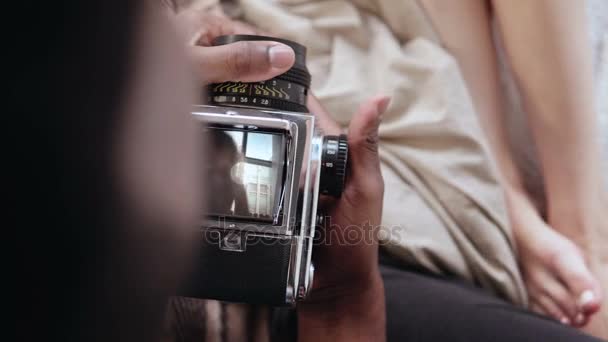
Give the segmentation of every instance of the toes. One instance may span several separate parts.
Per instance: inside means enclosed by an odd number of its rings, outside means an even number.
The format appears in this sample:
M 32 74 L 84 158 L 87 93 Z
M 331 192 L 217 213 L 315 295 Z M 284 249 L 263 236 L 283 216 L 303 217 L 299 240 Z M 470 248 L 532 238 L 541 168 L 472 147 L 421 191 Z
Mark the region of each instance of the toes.
M 546 279 L 543 283 L 543 294 L 551 299 L 565 314 L 569 321 L 574 322 L 577 316 L 580 312 L 576 299 L 570 293 L 566 287 L 556 279 Z M 564 317 L 559 319 L 562 321 Z
M 578 298 L 578 306 L 586 315 L 590 315 L 595 313 L 600 310 L 601 300 L 596 294 L 600 291 L 586 290 L 581 292 Z
M 574 323 L 573 326 L 578 327 L 583 327 L 588 324 L 589 320 L 589 316 L 582 313 L 579 313 L 575 318 L 573 322 Z
M 563 283 L 566 284 L 571 296 L 576 299 L 578 309 L 587 315 L 592 314 L 598 310 L 601 304 L 600 295 L 598 289 L 599 287 L 596 280 L 587 267 L 583 258 L 579 255 L 575 253 L 565 253 L 556 258 L 555 270 Z
M 568 315 L 564 312 L 554 300 L 548 296 L 544 295 L 538 295 L 534 300 L 535 306 L 542 310 L 547 315 L 562 323 L 567 324 L 571 324 L 571 320 Z

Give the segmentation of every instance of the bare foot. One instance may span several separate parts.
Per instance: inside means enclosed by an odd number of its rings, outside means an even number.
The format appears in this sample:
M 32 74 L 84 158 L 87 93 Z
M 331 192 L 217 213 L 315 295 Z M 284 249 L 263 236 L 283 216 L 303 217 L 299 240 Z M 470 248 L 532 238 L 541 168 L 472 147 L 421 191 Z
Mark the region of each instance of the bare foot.
M 587 266 L 583 255 L 575 244 L 537 218 L 532 222 L 527 222 L 527 227 L 519 227 L 515 229 L 520 255 L 520 263 L 525 282 L 528 289 L 531 307 L 536 312 L 550 316 L 563 323 L 577 327 L 581 327 L 587 324 L 591 316 L 599 310 L 601 303 L 601 291 L 598 282 Z
M 585 206 L 584 210 L 578 210 L 569 206 L 563 206 L 559 208 L 550 209 L 548 215 L 549 225 L 571 241 L 575 243 L 583 254 L 591 272 L 598 281 L 604 293 L 608 293 L 608 198 L 607 193 L 602 193 L 603 198 L 593 202 L 593 205 Z M 602 309 L 594 315 L 584 330 L 597 337 L 608 339 L 608 297 L 605 297 Z

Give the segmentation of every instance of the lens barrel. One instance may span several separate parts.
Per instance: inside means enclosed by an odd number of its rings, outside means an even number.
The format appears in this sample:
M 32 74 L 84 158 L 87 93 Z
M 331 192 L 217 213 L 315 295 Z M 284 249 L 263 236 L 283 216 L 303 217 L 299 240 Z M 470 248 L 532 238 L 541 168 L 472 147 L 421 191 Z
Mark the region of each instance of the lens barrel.
M 236 106 L 269 109 L 283 111 L 308 112 L 306 105 L 307 96 L 310 85 L 311 77 L 306 66 L 306 48 L 296 42 L 278 38 L 253 35 L 227 35 L 216 38 L 212 44 L 218 46 L 243 41 L 274 41 L 290 46 L 295 52 L 295 62 L 292 68 L 283 74 L 266 81 L 249 83 L 241 82 L 226 82 L 210 85 L 208 89 L 209 95 L 208 103 L 216 105 L 225 106 Z

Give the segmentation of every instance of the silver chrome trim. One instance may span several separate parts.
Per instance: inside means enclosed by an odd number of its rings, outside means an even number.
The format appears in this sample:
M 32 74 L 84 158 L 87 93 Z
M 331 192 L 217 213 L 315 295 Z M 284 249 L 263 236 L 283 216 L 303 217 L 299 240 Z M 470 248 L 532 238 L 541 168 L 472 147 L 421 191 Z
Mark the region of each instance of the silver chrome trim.
M 194 115 L 198 115 L 204 121 L 216 123 L 220 123 L 230 125 L 241 125 L 246 122 L 248 125 L 252 125 L 257 127 L 279 129 L 287 131 L 291 130 L 291 125 L 289 121 L 280 119 L 266 118 L 254 118 L 247 116 L 235 114 L 226 114 L 204 113 L 196 113 L 195 111 Z
M 320 132 L 315 126 L 315 118 L 310 114 L 290 112 L 284 112 L 235 107 L 223 107 L 203 105 L 195 107 L 192 113 L 196 120 L 207 123 L 245 128 L 244 126 L 262 131 L 268 129 L 285 131 L 286 136 L 291 138 L 290 147 L 287 152 L 286 163 L 285 195 L 282 202 L 284 206 L 283 219 L 280 225 L 269 222 L 248 223 L 244 224 L 229 219 L 219 220 L 204 219 L 201 226 L 210 228 L 231 229 L 246 231 L 251 235 L 267 236 L 271 235 L 277 238 L 291 238 L 291 246 L 285 292 L 285 303 L 294 305 L 297 300 L 305 298 L 312 286 L 314 271 L 311 261 L 313 242 L 317 218 L 317 207 L 319 192 L 322 140 Z M 300 204 L 297 199 L 300 191 L 302 196 Z
M 311 139 L 308 162 L 308 175 L 312 183 L 309 188 L 307 182 L 307 193 L 312 194 L 311 198 L 305 202 L 305 207 L 310 208 L 302 213 L 306 216 L 302 220 L 301 234 L 300 235 L 302 240 L 301 247 L 303 250 L 300 254 L 301 258 L 300 265 L 300 273 L 298 285 L 298 294 L 303 300 L 307 295 L 312 286 L 313 276 L 310 269 L 314 270 L 312 263 L 312 252 L 317 221 L 317 211 L 320 181 L 320 172 L 322 149 L 322 137 L 320 131 L 315 128 Z M 299 293 L 301 288 L 304 293 Z
M 284 210 L 283 220 L 279 226 L 264 222 L 253 224 L 240 222 L 226 218 L 219 220 L 202 219 L 201 226 L 225 229 L 231 229 L 256 232 L 266 232 L 270 231 L 275 234 L 295 235 L 299 234 L 299 226 L 294 225 L 298 213 L 297 193 L 300 186 L 300 175 L 302 168 L 304 151 L 311 129 L 314 119 L 312 115 L 303 113 L 256 110 L 247 108 L 223 107 L 203 105 L 195 106 L 192 114 L 196 120 L 209 124 L 218 124 L 236 126 L 242 125 L 253 126 L 261 131 L 265 129 L 279 129 L 285 131 L 287 136 L 291 139 L 290 146 L 286 160 L 287 170 L 285 184 L 285 196 L 283 200 Z

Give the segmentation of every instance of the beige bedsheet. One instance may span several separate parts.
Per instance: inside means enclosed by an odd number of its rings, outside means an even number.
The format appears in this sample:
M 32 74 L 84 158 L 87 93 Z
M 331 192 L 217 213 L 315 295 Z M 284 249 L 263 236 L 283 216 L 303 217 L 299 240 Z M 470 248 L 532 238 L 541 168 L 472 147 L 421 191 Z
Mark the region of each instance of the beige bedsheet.
M 390 0 L 363 1 L 329 0 L 325 1 L 289 0 L 241 0 L 244 19 L 263 29 L 300 42 L 308 47 L 309 67 L 313 76 L 313 91 L 340 124 L 346 125 L 362 100 L 377 93 L 391 94 L 393 100 L 380 128 L 380 150 L 386 189 L 382 245 L 406 264 L 415 264 L 439 274 L 455 275 L 479 285 L 516 304 L 525 305 L 526 295 L 517 266 L 515 248 L 506 218 L 501 191 L 491 169 L 482 135 L 469 97 L 455 61 L 437 43 L 432 30 L 416 1 Z

